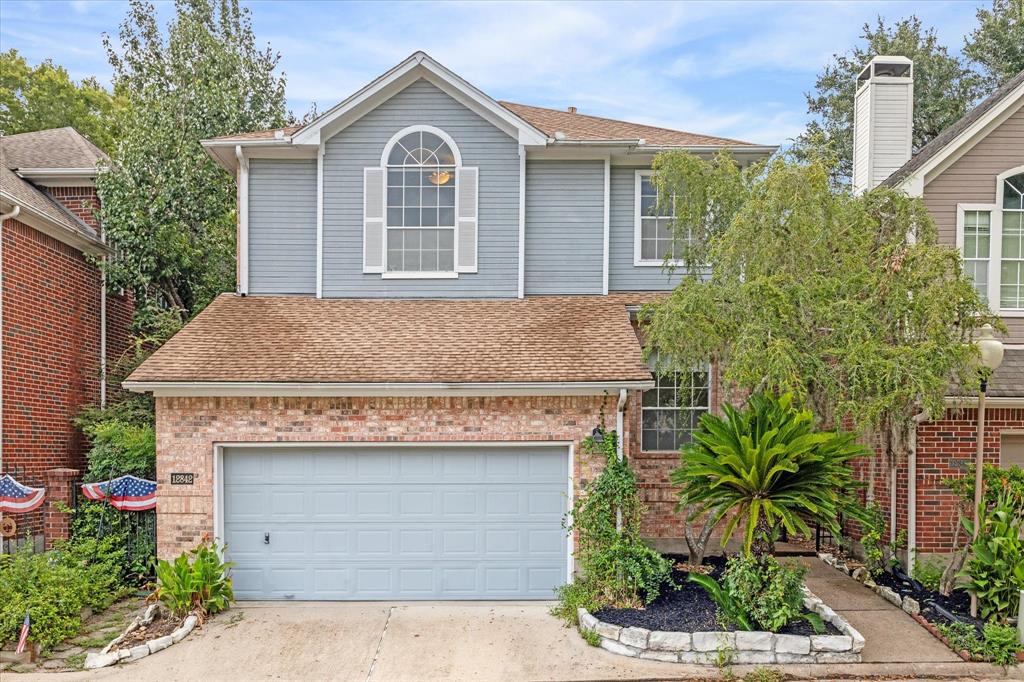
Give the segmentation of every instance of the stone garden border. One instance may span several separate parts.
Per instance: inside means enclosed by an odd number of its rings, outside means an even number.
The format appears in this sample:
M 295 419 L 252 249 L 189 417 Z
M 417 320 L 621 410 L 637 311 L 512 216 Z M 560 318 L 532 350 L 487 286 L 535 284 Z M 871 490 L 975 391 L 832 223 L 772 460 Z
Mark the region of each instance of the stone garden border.
M 583 608 L 578 609 L 580 629 L 598 634 L 600 647 L 615 654 L 665 662 L 696 664 L 723 664 L 859 663 L 865 642 L 862 635 L 824 602 L 804 587 L 804 606 L 840 631 L 842 635 L 817 635 L 805 636 L 756 631 L 669 632 L 648 630 L 644 628 L 613 625 L 599 620 Z
M 135 618 L 122 634 L 112 641 L 99 653 L 89 653 L 84 663 L 84 669 L 95 669 L 109 666 L 122 661 L 134 661 L 167 648 L 181 641 L 192 632 L 198 622 L 197 615 L 190 615 L 185 618 L 181 626 L 169 634 L 148 641 L 129 648 L 114 648 L 128 635 L 144 625 L 150 624 L 155 618 L 159 608 L 159 604 L 152 604 L 146 610 L 143 616 Z

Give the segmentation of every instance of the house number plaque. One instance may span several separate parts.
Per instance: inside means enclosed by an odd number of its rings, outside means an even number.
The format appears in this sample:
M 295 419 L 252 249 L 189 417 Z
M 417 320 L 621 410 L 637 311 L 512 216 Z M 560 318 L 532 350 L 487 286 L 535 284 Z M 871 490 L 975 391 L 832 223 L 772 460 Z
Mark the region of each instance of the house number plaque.
M 194 485 L 194 473 L 188 472 L 190 473 L 170 473 L 170 483 L 173 485 Z

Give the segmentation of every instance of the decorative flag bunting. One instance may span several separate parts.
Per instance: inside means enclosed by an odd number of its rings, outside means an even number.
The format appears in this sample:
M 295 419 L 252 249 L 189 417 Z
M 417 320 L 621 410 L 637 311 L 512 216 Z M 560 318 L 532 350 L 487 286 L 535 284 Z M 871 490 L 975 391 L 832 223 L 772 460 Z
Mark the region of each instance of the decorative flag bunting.
M 124 511 L 142 511 L 156 508 L 156 482 L 143 479 L 130 475 L 126 475 L 111 480 L 81 485 L 83 493 L 87 498 L 98 501 L 107 500 L 115 508 Z
M 0 479 L 0 511 L 10 513 L 24 513 L 32 511 L 39 507 L 43 502 L 45 497 L 45 488 L 35 488 L 19 484 L 10 474 L 5 474 Z
M 15 653 L 20 654 L 25 651 L 30 627 L 30 621 L 29 612 L 26 611 Z

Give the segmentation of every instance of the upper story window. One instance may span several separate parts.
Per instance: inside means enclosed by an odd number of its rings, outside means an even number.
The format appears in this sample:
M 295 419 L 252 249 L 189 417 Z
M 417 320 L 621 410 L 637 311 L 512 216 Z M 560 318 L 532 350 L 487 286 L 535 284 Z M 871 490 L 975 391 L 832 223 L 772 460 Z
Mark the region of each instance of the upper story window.
M 651 367 L 655 377 L 655 388 L 643 392 L 641 412 L 641 450 L 645 452 L 678 452 L 683 445 L 690 442 L 692 433 L 698 426 L 699 418 L 710 409 L 710 371 L 706 365 L 687 371 L 659 371 L 654 360 Z
M 651 180 L 652 171 L 637 171 L 635 178 L 635 193 L 634 216 L 635 223 L 634 264 L 638 266 L 663 266 L 668 258 L 669 264 L 680 264 L 674 257 L 674 237 L 672 233 L 673 209 L 673 201 L 661 201 L 656 188 Z
M 458 160 L 455 144 L 440 131 L 422 128 L 404 134 L 392 142 L 387 157 L 386 232 L 386 263 L 388 272 L 455 273 L 456 191 Z
M 957 240 L 963 254 L 965 271 L 982 297 L 994 311 L 1011 316 L 1024 316 L 1024 170 L 1017 168 L 1000 175 L 997 180 L 997 204 L 959 204 L 957 214 Z

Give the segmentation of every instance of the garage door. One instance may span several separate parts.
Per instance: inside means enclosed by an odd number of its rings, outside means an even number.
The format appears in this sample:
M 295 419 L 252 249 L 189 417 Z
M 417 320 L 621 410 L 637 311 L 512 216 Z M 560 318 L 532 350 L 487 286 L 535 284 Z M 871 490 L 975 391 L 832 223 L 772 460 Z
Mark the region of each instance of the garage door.
M 223 501 L 224 535 L 233 569 L 235 593 L 238 599 L 350 600 L 431 599 L 551 599 L 553 588 L 565 582 L 567 570 L 567 538 L 561 522 L 567 506 L 568 456 L 565 446 L 375 447 L 308 448 L 276 447 L 225 448 Z

